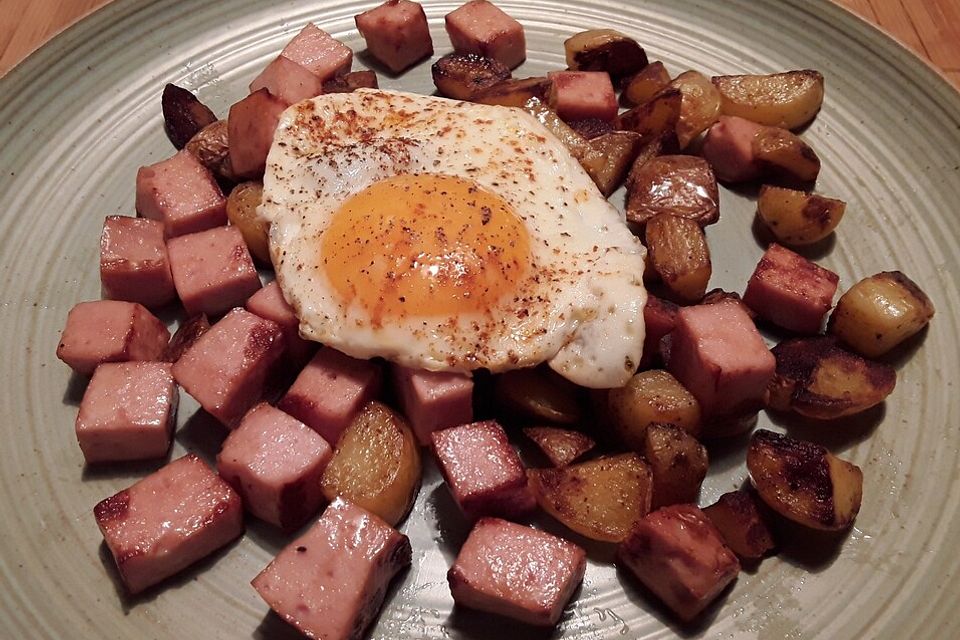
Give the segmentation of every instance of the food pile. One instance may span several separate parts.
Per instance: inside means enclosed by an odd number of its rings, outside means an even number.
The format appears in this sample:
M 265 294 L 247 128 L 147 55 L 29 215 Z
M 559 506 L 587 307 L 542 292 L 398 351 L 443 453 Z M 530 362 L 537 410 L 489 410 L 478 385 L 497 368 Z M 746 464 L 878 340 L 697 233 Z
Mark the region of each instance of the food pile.
M 815 151 L 797 134 L 821 109 L 825 79 L 816 71 L 709 78 L 693 70 L 673 77 L 631 37 L 608 28 L 578 33 L 564 42 L 568 68 L 540 77 L 512 77 L 526 56 L 523 26 L 487 0 L 472 0 L 444 17 L 453 51 L 431 65 L 439 97 L 380 90 L 375 71 L 352 71 L 353 51 L 311 23 L 257 76 L 223 121 L 187 90 L 168 84 L 162 101 L 166 130 L 178 152 L 137 172 L 136 217 L 110 216 L 104 222 L 99 263 L 104 300 L 78 303 L 70 312 L 56 354 L 80 376 L 91 376 L 76 421 L 77 438 L 88 465 L 166 458 L 172 443 L 180 388 L 229 431 L 213 467 L 191 452 L 96 505 L 93 513 L 128 593 L 146 591 L 243 534 L 245 512 L 293 536 L 290 542 L 250 583 L 275 612 L 309 638 L 360 638 L 382 607 L 389 584 L 411 561 L 411 541 L 398 530 L 418 495 L 425 457 L 433 458 L 471 531 L 447 576 L 455 603 L 536 625 L 555 626 L 588 568 L 578 536 L 617 546 L 617 560 L 684 622 L 696 619 L 749 566 L 775 551 L 778 526 L 838 531 L 850 528 L 861 506 L 862 472 L 819 445 L 760 429 L 753 433 L 746 456 L 751 484 L 702 509 L 696 504 L 709 464 L 704 442 L 747 433 L 765 408 L 830 422 L 877 406 L 894 390 L 896 373 L 883 357 L 923 329 L 935 312 L 924 291 L 898 270 L 872 275 L 850 286 L 834 305 L 840 277 L 797 252 L 832 235 L 845 213 L 844 201 L 812 193 L 822 165 Z M 756 215 L 773 239 L 741 294 L 708 288 L 713 268 L 705 228 L 720 218 L 719 182 L 760 184 Z M 433 44 L 423 8 L 411 0 L 390 0 L 355 17 L 370 56 L 394 75 L 433 55 Z M 574 533 L 568 540 L 525 524 L 540 509 Z M 173 336 L 153 311 L 182 308 Z M 757 326 L 786 337 L 770 350 Z M 625 185 L 623 213 L 606 198 Z

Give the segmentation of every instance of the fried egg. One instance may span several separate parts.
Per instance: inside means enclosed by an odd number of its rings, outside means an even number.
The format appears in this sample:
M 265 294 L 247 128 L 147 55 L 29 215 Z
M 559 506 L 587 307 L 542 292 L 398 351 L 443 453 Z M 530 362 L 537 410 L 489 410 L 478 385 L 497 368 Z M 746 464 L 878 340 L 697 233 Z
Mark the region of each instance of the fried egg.
M 635 369 L 641 355 L 644 333 L 642 311 L 646 296 L 642 281 L 645 251 L 620 214 L 601 194 L 568 150 L 533 118 L 520 110 L 382 90 L 323 95 L 294 105 L 282 115 L 267 161 L 260 215 L 270 222 L 270 252 L 280 286 L 299 317 L 301 335 L 359 358 L 379 357 L 420 369 L 467 372 L 481 368 L 497 372 L 545 363 L 576 384 L 596 388 L 622 386 Z

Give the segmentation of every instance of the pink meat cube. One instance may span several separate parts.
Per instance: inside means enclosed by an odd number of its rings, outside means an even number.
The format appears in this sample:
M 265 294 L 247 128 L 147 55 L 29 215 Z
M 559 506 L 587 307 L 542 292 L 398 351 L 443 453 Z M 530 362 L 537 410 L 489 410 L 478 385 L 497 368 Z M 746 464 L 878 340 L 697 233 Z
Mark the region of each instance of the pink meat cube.
M 742 300 L 761 317 L 783 328 L 801 333 L 812 334 L 819 333 L 824 317 L 833 305 L 833 299 L 838 286 L 840 276 L 775 243 L 770 245 L 761 259 L 749 281 Z
M 195 455 L 189 454 L 176 460 L 124 490 L 98 503 L 94 508 L 94 515 L 127 590 L 134 595 L 175 574 L 240 536 L 243 531 L 243 513 L 240 499 L 233 489 Z
M 408 419 L 421 445 L 428 447 L 431 443 L 431 433 L 437 430 L 473 422 L 473 379 L 465 374 L 445 372 L 433 372 L 394 365 L 393 370 L 393 387 L 398 399 L 399 406 Z
M 136 210 L 141 217 L 161 221 L 164 225 L 166 238 L 201 231 L 226 224 L 226 200 L 213 175 L 193 154 L 186 150 L 181 150 L 171 158 L 139 169 L 136 181 Z
M 228 117 L 228 140 L 230 165 L 236 175 L 246 178 L 260 178 L 264 172 L 266 160 L 281 114 L 290 104 L 284 100 L 273 95 L 263 87 L 231 106 Z
M 70 310 L 57 350 L 57 357 L 78 373 L 89 376 L 99 364 L 105 362 L 143 361 L 159 360 L 170 338 L 170 333 L 162 322 L 139 303 L 120 301 L 103 300 L 79 303 Z
M 242 309 L 234 309 L 212 327 L 187 349 L 173 365 L 173 378 L 208 412 L 230 428 L 261 398 L 265 380 L 283 352 L 283 335 L 279 326 L 274 322 L 261 318 Z
M 168 243 L 168 251 L 176 290 L 188 314 L 219 315 L 236 306 L 240 306 L 254 293 L 260 289 L 261 283 L 251 256 L 240 231 L 231 225 L 171 239 Z
M 656 362 L 660 356 L 660 345 L 663 338 L 673 331 L 676 322 L 676 318 L 679 308 L 676 304 L 648 294 L 647 302 L 644 308 L 645 336 L 640 368 L 647 368 Z
M 168 453 L 175 424 L 179 395 L 169 363 L 155 362 L 127 362 L 123 363 L 105 363 L 98 366 L 84 394 L 76 421 L 76 434 L 87 464 L 95 463 L 160 458 Z
M 237 428 L 227 438 L 217 459 L 218 472 L 241 496 L 246 509 L 259 518 L 290 532 L 297 529 L 316 513 L 324 501 L 320 479 L 332 455 L 332 448 L 322 437 L 302 423 L 268 404 L 262 402 L 246 414 Z
M 310 359 L 317 349 L 317 343 L 301 338 L 299 332 L 299 321 L 293 309 L 286 301 L 278 283 L 274 281 L 265 286 L 247 300 L 245 307 L 249 311 L 261 317 L 277 323 L 283 331 L 285 340 L 287 360 L 298 369 L 303 367 Z
M 718 122 L 710 128 L 704 141 L 702 151 L 704 157 L 711 166 L 717 178 L 725 182 L 743 182 L 759 178 L 762 169 L 755 156 L 753 148 L 753 139 L 763 126 L 742 118 L 731 116 L 721 116 Z
M 730 301 L 682 308 L 678 311 L 676 328 L 671 334 L 671 348 L 668 369 L 699 401 L 704 416 L 717 418 L 735 416 L 757 410 L 764 404 L 766 388 L 774 373 L 775 359 L 750 318 L 737 302 Z
M 431 433 L 434 452 L 445 480 L 455 500 L 468 519 L 474 520 L 484 516 L 523 517 L 535 508 L 535 500 L 529 488 L 525 469 L 516 451 L 510 444 L 502 427 L 494 421 L 484 421 L 446 429 Z
M 472 529 L 447 577 L 454 600 L 458 605 L 505 616 L 533 625 L 553 626 L 558 622 L 564 607 L 583 578 L 586 566 L 586 552 L 579 546 L 546 532 L 496 518 L 482 518 Z
M 328 443 L 335 444 L 344 430 L 364 405 L 379 394 L 382 376 L 380 366 L 372 361 L 355 359 L 329 347 L 322 347 L 303 370 L 277 406 L 319 433 Z
M 284 48 L 278 57 L 274 60 L 248 85 L 251 93 L 265 88 L 273 95 L 290 104 L 322 94 L 322 83 L 329 78 L 351 71 L 353 54 L 351 49 L 311 23 L 308 23 Z
M 395 73 L 402 71 L 420 60 L 433 54 L 433 45 L 425 12 L 420 4 L 407 0 L 387 0 L 384 4 L 355 16 L 356 26 L 366 42 L 368 52 L 377 60 Z
M 307 637 L 328 640 L 354 640 L 361 637 L 380 609 L 390 582 L 401 570 L 410 565 L 412 553 L 409 539 L 371 513 L 338 498 L 329 505 L 319 520 L 308 532 L 285 547 L 276 557 L 252 582 L 253 587 L 276 613 Z
M 683 620 L 691 620 L 710 604 L 739 573 L 740 565 L 736 556 L 724 543 L 719 533 L 703 512 L 694 505 L 670 505 L 647 515 L 636 525 L 619 549 L 618 556 L 620 563 L 630 569 L 638 579 Z
M 160 221 L 124 216 L 109 216 L 105 220 L 100 243 L 100 274 L 104 296 L 111 299 L 137 302 L 148 307 L 161 306 L 175 299 L 176 295 L 164 239 L 164 225 Z
M 611 121 L 616 117 L 618 110 L 618 102 L 609 73 L 590 71 L 552 71 L 548 75 L 551 85 L 548 101 L 561 118 L 570 121 L 596 118 L 603 121 Z
M 514 19 L 487 0 L 472 0 L 445 16 L 445 26 L 455 51 L 462 53 L 475 53 L 496 59 L 511 69 L 523 62 L 526 56 L 526 45 L 523 27 Z

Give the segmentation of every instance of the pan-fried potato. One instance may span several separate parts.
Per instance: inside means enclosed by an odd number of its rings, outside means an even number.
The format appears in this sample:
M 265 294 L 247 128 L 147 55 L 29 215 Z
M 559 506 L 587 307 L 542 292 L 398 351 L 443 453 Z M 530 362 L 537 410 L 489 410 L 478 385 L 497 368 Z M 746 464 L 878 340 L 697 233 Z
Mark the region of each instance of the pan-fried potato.
M 228 143 L 228 126 L 226 120 L 219 120 L 206 126 L 195 135 L 186 143 L 185 148 L 214 174 L 230 182 L 236 182 L 239 178 L 234 174 L 230 161 Z
M 659 156 L 679 154 L 679 146 L 675 132 L 671 131 L 642 144 L 633 162 L 625 182 L 628 193 L 635 189 L 634 185 L 640 180 L 644 178 L 645 166 L 655 158 Z
M 260 181 L 248 181 L 236 185 L 227 197 L 226 212 L 230 224 L 238 228 L 253 257 L 263 264 L 267 265 L 271 264 L 268 243 L 269 223 L 258 216 L 256 211 L 262 200 L 263 186 Z
M 712 270 L 709 250 L 703 230 L 694 220 L 664 213 L 656 216 L 648 221 L 645 227 L 645 240 L 651 266 L 674 298 L 680 302 L 692 303 L 701 299 L 706 291 Z
M 684 430 L 671 424 L 651 424 L 645 433 L 645 445 L 643 455 L 651 469 L 653 480 L 652 510 L 665 506 L 680 503 L 696 503 L 708 466 L 707 450 L 692 436 Z
M 612 29 L 595 29 L 579 33 L 567 39 L 564 44 L 567 65 L 571 70 L 588 71 L 603 71 L 608 73 L 615 82 L 621 78 L 635 73 L 647 66 L 648 60 L 643 48 L 633 39 Z
M 722 96 L 721 113 L 725 115 L 741 117 L 763 125 L 795 129 L 804 125 L 814 118 L 821 106 L 824 94 L 824 77 L 816 70 L 799 70 L 767 75 L 748 75 L 716 76 L 711 80 Z
M 644 143 L 660 137 L 669 132 L 676 133 L 681 113 L 683 94 L 679 89 L 668 87 L 643 104 L 619 115 L 615 126 L 622 130 L 633 131 L 641 135 L 641 139 Z
M 846 204 L 842 201 L 800 191 L 768 185 L 764 185 L 760 192 L 757 204 L 758 215 L 777 240 L 787 245 L 805 245 L 814 243 L 828 236 L 837 226 L 844 215 Z
M 549 106 L 537 97 L 531 97 L 524 104 L 522 109 L 534 117 L 557 138 L 561 141 L 571 154 L 579 160 L 590 150 L 589 142 L 565 123 Z
M 529 470 L 530 486 L 541 508 L 573 531 L 591 539 L 614 543 L 623 541 L 635 523 L 650 511 L 652 492 L 652 476 L 648 466 L 637 454 L 630 453 L 600 458 L 587 462 L 556 469 Z
M 370 88 L 374 89 L 378 88 L 378 80 L 375 72 L 370 70 L 363 70 L 361 71 L 354 71 L 335 76 L 323 82 L 322 88 L 323 94 L 336 93 L 349 93 L 361 88 Z
M 634 75 L 625 80 L 622 93 L 622 97 L 626 104 L 630 106 L 642 105 L 651 99 L 668 85 L 671 79 L 663 63 L 659 61 L 654 61 Z
M 672 424 L 695 436 L 699 433 L 701 425 L 701 412 L 699 402 L 680 382 L 665 370 L 649 370 L 635 374 L 624 387 L 609 390 L 603 405 L 613 433 L 626 448 L 642 453 L 646 446 L 646 430 L 653 424 Z
M 793 521 L 812 528 L 824 530 L 843 530 L 852 524 L 860 508 L 862 495 L 862 472 L 855 464 L 839 459 L 822 446 L 806 441 L 802 441 L 761 429 L 753 435 L 747 454 L 747 467 L 754 485 L 762 500 L 778 513 Z
M 540 367 L 528 369 L 519 369 L 506 372 L 497 376 L 494 383 L 494 396 L 498 406 L 509 412 L 524 418 L 558 424 L 573 424 L 579 421 L 582 415 L 581 397 L 577 387 L 548 368 Z
M 755 134 L 752 143 L 752 149 L 758 163 L 762 166 L 764 174 L 773 176 L 792 183 L 813 183 L 818 177 L 821 165 L 819 158 L 812 148 L 797 136 L 786 129 L 771 127 L 766 127 Z
M 719 531 L 725 542 L 742 560 L 758 560 L 774 548 L 775 544 L 769 528 L 763 517 L 759 499 L 752 490 L 742 490 L 723 494 L 716 503 L 702 510 Z
M 462 100 L 469 100 L 479 93 L 511 77 L 511 72 L 507 67 L 495 59 L 472 53 L 457 53 L 453 52 L 443 56 L 433 64 L 431 70 L 434 83 L 439 92 L 445 97 Z
M 589 141 L 589 149 L 580 159 L 580 163 L 591 177 L 602 194 L 607 197 L 615 191 L 622 183 L 640 149 L 640 135 L 633 132 L 623 131 L 614 131 L 595 138 Z
M 187 142 L 205 127 L 217 121 L 215 114 L 190 91 L 177 85 L 166 84 L 161 97 L 161 103 L 165 130 L 171 142 L 178 150 L 183 148 Z
M 478 103 L 521 108 L 532 98 L 545 102 L 552 83 L 545 77 L 530 77 L 519 79 L 507 79 L 479 92 L 474 96 L 473 101 Z
M 868 357 L 879 357 L 918 332 L 929 323 L 935 312 L 932 302 L 916 283 L 899 271 L 880 273 L 861 280 L 848 290 L 840 299 L 828 322 L 828 332 L 837 337 L 856 351 Z
M 554 467 L 562 467 L 568 465 L 588 452 L 595 447 L 595 441 L 585 434 L 577 431 L 544 426 L 538 427 L 523 428 L 523 432 L 526 437 L 533 441 L 549 460 Z
M 330 501 L 340 496 L 379 516 L 394 527 L 409 511 L 419 490 L 421 479 L 421 462 L 419 446 L 412 431 L 404 419 L 384 405 L 377 402 L 368 403 L 340 437 L 334 454 L 323 475 L 321 483 L 324 495 Z
M 682 100 L 679 119 L 677 126 L 677 134 L 681 149 L 685 149 L 692 141 L 716 122 L 720 115 L 721 101 L 721 94 L 709 79 L 697 71 L 687 71 L 676 77 L 669 86 L 680 90 L 682 94 Z
M 686 155 L 661 155 L 650 160 L 636 170 L 628 180 L 629 188 L 625 214 L 628 221 L 642 225 L 654 217 L 664 213 L 694 220 L 702 227 L 714 223 L 719 219 L 719 192 L 713 171 L 703 158 Z
M 612 122 L 597 118 L 586 118 L 584 119 L 570 120 L 567 122 L 570 127 L 587 140 L 592 140 L 615 131 Z M 617 132 L 637 136 L 631 132 Z

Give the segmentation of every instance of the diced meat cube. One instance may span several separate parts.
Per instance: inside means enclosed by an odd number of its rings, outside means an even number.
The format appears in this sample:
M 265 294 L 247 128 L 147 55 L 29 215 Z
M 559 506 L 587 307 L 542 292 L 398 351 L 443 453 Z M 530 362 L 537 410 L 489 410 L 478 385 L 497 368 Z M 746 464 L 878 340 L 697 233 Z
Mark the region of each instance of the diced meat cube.
M 700 509 L 693 505 L 672 505 L 649 514 L 637 523 L 617 552 L 620 563 L 630 569 L 637 578 L 683 620 L 692 620 L 708 606 L 738 574 L 740 567 L 737 557 L 724 543 L 719 533 Z
M 210 170 L 187 150 L 181 150 L 171 158 L 139 169 L 136 181 L 136 210 L 141 217 L 161 221 L 164 225 L 166 238 L 200 231 L 227 224 L 226 200 Z
M 296 419 L 265 403 L 261 403 L 246 414 L 237 428 L 227 438 L 217 459 L 218 472 L 240 495 L 247 510 L 257 517 L 288 531 L 296 530 L 316 513 L 324 501 L 320 480 L 332 454 L 331 446 L 318 434 Z
M 472 0 L 445 16 L 445 26 L 455 51 L 459 53 L 475 53 L 495 59 L 511 69 L 523 62 L 526 57 L 526 47 L 524 30 L 521 24 L 487 0 Z
M 718 530 L 725 542 L 742 560 L 758 560 L 775 546 L 771 532 L 761 513 L 762 506 L 759 498 L 753 490 L 741 490 L 723 494 L 716 503 L 702 510 Z
M 561 118 L 568 120 L 578 120 L 594 118 L 604 121 L 611 121 L 616 117 L 618 110 L 617 98 L 609 74 L 605 72 L 585 71 L 552 71 L 548 75 L 551 85 L 548 101 Z
M 840 276 L 775 243 L 770 245 L 758 264 L 749 281 L 742 300 L 761 317 L 785 329 L 807 334 L 819 333 L 824 317 L 833 305 L 833 299 L 838 286 Z
M 277 58 L 272 61 L 248 86 L 252 93 L 264 88 L 273 95 L 290 104 L 322 94 L 322 83 L 329 78 L 351 71 L 353 54 L 351 49 L 311 23 L 308 23 L 285 47 Z
M 338 498 L 329 505 L 319 520 L 308 532 L 285 547 L 276 557 L 251 583 L 273 611 L 308 637 L 326 640 L 354 640 L 360 638 L 380 610 L 390 582 L 401 570 L 410 565 L 412 553 L 409 539 L 372 514 L 359 507 Z
M 57 350 L 57 357 L 77 372 L 84 375 L 90 375 L 98 365 L 104 362 L 145 361 L 159 360 L 170 337 L 169 331 L 161 321 L 142 305 L 132 302 L 104 300 L 79 303 L 70 310 Z
M 328 442 L 335 445 L 342 433 L 364 405 L 379 394 L 382 380 L 382 373 L 379 365 L 373 361 L 355 359 L 329 347 L 322 347 L 299 375 L 277 406 L 320 434 Z
M 528 624 L 550 626 L 558 622 L 564 607 L 583 578 L 586 565 L 586 553 L 581 547 L 549 533 L 495 518 L 483 518 L 473 528 L 447 575 L 453 597 L 458 605 L 509 617 Z
M 469 423 L 473 421 L 473 380 L 468 375 L 448 372 L 434 372 L 393 365 L 393 386 L 400 407 L 408 419 L 421 445 L 429 446 L 431 442 L 431 433 L 438 430 Z
M 241 305 L 261 287 L 259 277 L 242 234 L 236 227 L 226 226 L 171 239 L 168 243 L 168 249 L 172 273 L 177 292 L 188 314 L 219 315 L 232 308 Z
M 263 87 L 231 106 L 228 117 L 228 141 L 230 166 L 236 175 L 243 178 L 259 178 L 264 172 L 266 160 L 281 114 L 290 104 L 284 100 L 273 95 Z
M 214 325 L 183 353 L 173 366 L 174 378 L 203 408 L 226 426 L 231 427 L 261 398 L 265 381 L 271 369 L 283 353 L 283 336 L 280 327 L 274 322 L 261 318 L 242 309 L 235 309 Z
M 714 418 L 734 416 L 755 411 L 764 405 L 765 389 L 774 375 L 775 359 L 747 313 L 735 301 L 681 308 L 678 313 L 676 327 L 672 333 L 668 370 L 697 398 L 704 416 Z
M 408 0 L 387 0 L 384 4 L 355 16 L 356 26 L 366 42 L 368 52 L 377 60 L 395 73 L 402 71 L 420 60 L 433 54 L 433 45 L 425 12 L 419 3 Z
M 189 454 L 174 461 L 128 488 L 98 503 L 94 508 L 95 518 L 116 564 L 123 582 L 129 592 L 135 594 L 175 574 L 237 538 L 243 531 L 243 513 L 240 499 L 233 489 L 195 455 Z
M 717 178 L 722 181 L 732 183 L 750 181 L 760 177 L 762 170 L 753 150 L 753 139 L 763 126 L 742 118 L 731 116 L 722 116 L 709 130 L 705 138 L 702 149 L 703 156 L 711 166 Z
M 494 421 L 483 421 L 432 432 L 433 449 L 444 478 L 455 500 L 467 518 L 473 520 L 486 516 L 520 517 L 529 513 L 535 506 L 535 500 L 529 488 L 524 467 L 516 451 L 510 444 L 502 427 Z
M 640 368 L 648 368 L 658 360 L 660 355 L 660 345 L 663 338 L 673 331 L 676 321 L 676 317 L 679 307 L 674 303 L 648 294 L 647 300 L 644 310 L 645 336 L 642 356 L 640 362 Z
M 160 306 L 174 300 L 176 296 L 164 236 L 164 225 L 160 221 L 124 216 L 109 216 L 105 220 L 100 243 L 100 274 L 104 296 L 111 299 L 137 302 L 148 307 Z
M 105 363 L 98 366 L 84 394 L 76 421 L 76 434 L 87 464 L 95 463 L 160 458 L 168 454 L 174 429 L 179 396 L 178 388 L 173 379 L 170 364 L 158 362 L 127 362 L 123 363 Z
M 301 338 L 299 332 L 299 321 L 293 309 L 286 301 L 278 283 L 274 281 L 265 286 L 248 299 L 245 306 L 247 310 L 261 317 L 277 323 L 284 332 L 286 355 L 291 365 L 299 369 L 303 367 L 311 358 L 317 349 L 317 343 Z

